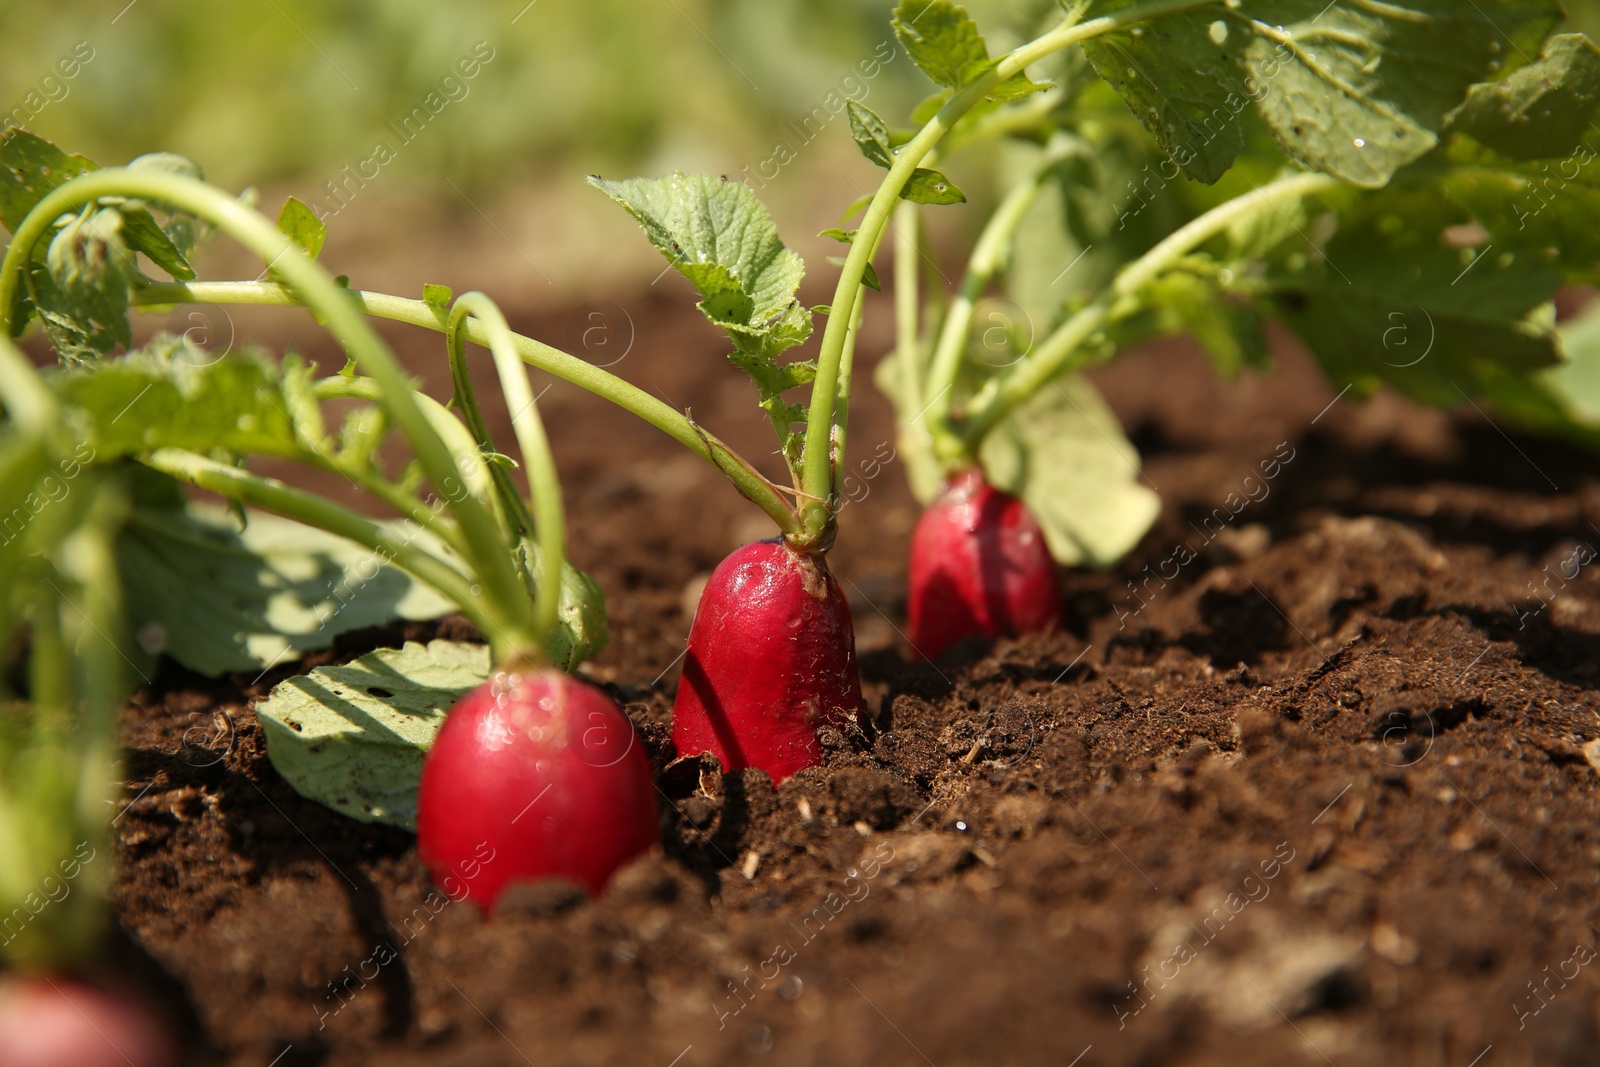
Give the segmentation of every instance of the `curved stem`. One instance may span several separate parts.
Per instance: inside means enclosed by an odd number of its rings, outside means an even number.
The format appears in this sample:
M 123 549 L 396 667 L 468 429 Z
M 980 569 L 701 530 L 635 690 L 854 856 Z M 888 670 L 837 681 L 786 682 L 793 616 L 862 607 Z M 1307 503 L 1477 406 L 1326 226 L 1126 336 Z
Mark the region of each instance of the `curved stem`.
M 710 444 L 685 414 L 613 374 L 528 336 L 511 334 L 516 353 L 522 361 L 606 399 L 656 427 L 723 472 L 743 495 L 769 515 L 786 535 L 798 529 L 796 517 L 783 497 L 742 458 L 720 443 Z M 135 306 L 203 303 L 293 307 L 304 305 L 293 292 L 270 282 L 158 283 L 134 289 L 131 301 Z M 367 291 L 344 291 L 354 307 L 368 315 L 444 332 L 448 315 L 423 301 Z M 465 337 L 475 344 L 486 345 L 489 337 L 481 322 L 468 320 Z
M 453 311 L 446 331 L 447 353 L 457 402 L 467 426 L 485 455 L 497 450 L 477 400 L 465 357 L 465 349 L 460 330 L 461 321 Z M 490 472 L 507 513 L 515 524 L 514 537 L 524 533 L 532 533 L 535 528 L 533 516 L 509 474 L 500 464 L 490 462 Z M 455 307 L 462 306 L 459 299 Z M 491 329 L 491 341 L 495 335 Z M 502 315 L 499 322 L 505 323 Z
M 182 449 L 159 449 L 139 458 L 146 466 L 225 497 L 299 519 L 376 551 L 452 600 L 498 647 L 505 639 L 495 640 L 503 624 L 472 590 L 472 580 L 456 568 L 371 519 L 315 495 Z
M 19 226 L 0 266 L 0 323 L 9 329 L 15 288 L 32 255 L 32 249 L 59 216 L 105 196 L 132 196 L 170 206 L 212 224 L 273 266 L 307 305 L 317 311 L 350 354 L 383 388 L 383 406 L 404 434 L 434 487 L 448 499 L 470 552 L 469 563 L 482 582 L 500 627 L 496 651 L 502 654 L 531 641 L 531 608 L 516 577 L 509 549 L 488 509 L 465 490 L 465 479 L 443 441 L 427 420 L 396 360 L 340 286 L 267 219 L 214 187 L 181 175 L 114 168 L 90 172 L 63 184 L 41 200 Z
M 1105 291 L 1061 325 L 1019 362 L 990 380 L 970 403 L 969 412 L 961 427 L 961 438 L 970 455 L 987 432 L 1057 376 L 1077 367 L 1080 345 L 1109 321 L 1115 304 L 1133 296 L 1168 267 L 1245 216 L 1261 210 L 1278 210 L 1279 203 L 1303 198 L 1340 187 L 1340 180 L 1318 173 L 1299 173 L 1276 181 L 1228 201 L 1194 219 L 1122 269 Z
M 948 308 L 933 352 L 927 385 L 928 393 L 919 399 L 919 405 L 926 405 L 935 451 L 946 461 L 960 461 L 960 441 L 948 428 L 948 416 L 954 401 L 955 386 L 962 365 L 976 304 L 1006 260 L 1013 236 L 1060 158 L 1052 154 L 1023 181 L 1013 188 L 990 218 L 973 249 L 960 289 Z
M 460 358 L 462 329 L 469 315 L 476 318 L 485 329 L 511 417 L 535 511 L 541 565 L 536 588 L 535 618 L 541 658 L 558 623 L 561 582 L 565 556 L 564 513 L 558 476 L 525 367 L 517 353 L 512 333 L 499 307 L 482 292 L 469 292 L 456 299 L 446 326 L 447 342 L 452 350 L 452 363 L 465 364 Z
M 832 467 L 829 461 L 836 411 L 837 385 L 845 354 L 845 343 L 865 269 L 877 247 L 894 207 L 912 174 L 930 152 L 950 131 L 957 121 L 999 85 L 1034 62 L 1071 45 L 1144 20 L 1225 0 L 1157 0 L 1076 24 L 1065 24 L 1006 55 L 987 73 L 954 95 L 897 155 L 865 213 L 841 272 L 818 358 L 818 372 L 811 399 L 803 459 L 803 487 L 807 496 L 801 508 L 801 538 L 821 539 L 832 520 Z

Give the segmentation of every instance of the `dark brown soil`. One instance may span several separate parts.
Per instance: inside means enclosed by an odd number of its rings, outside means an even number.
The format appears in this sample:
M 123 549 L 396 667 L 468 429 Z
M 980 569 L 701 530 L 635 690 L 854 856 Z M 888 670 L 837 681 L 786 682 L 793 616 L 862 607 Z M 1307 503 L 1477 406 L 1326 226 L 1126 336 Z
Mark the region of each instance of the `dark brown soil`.
M 169 666 L 132 701 L 116 907 L 121 973 L 154 988 L 189 1037 L 193 1063 L 239 1065 L 935 1064 L 1166 1065 L 1399 1064 L 1450 1067 L 1600 1063 L 1595 915 L 1600 874 L 1600 782 L 1582 747 L 1600 734 L 1600 567 L 1600 491 L 1588 456 L 1383 397 L 1363 405 L 1327 386 L 1303 357 L 1286 351 L 1277 374 L 1221 384 L 1184 344 L 1136 355 L 1100 376 L 1166 504 L 1159 526 L 1118 574 L 1068 574 L 1070 629 L 1058 635 L 959 648 L 938 664 L 908 665 L 901 653 L 904 553 L 915 510 L 893 463 L 846 512 L 833 566 L 855 603 L 870 721 L 862 736 L 832 738 L 828 764 L 774 788 L 758 773 L 665 776 L 661 851 L 623 870 L 606 898 L 590 904 L 549 886 L 520 893 L 493 923 L 431 891 L 409 834 L 352 822 L 299 797 L 272 771 L 249 702 L 291 672 L 211 682 Z M 626 703 L 659 767 L 692 583 L 739 541 L 768 534 L 758 514 L 663 437 L 566 385 L 544 397 L 573 515 L 573 555 L 609 593 L 614 643 L 586 672 Z M 640 339 L 617 371 L 671 399 L 751 454 L 769 449 L 750 394 L 703 325 L 657 297 L 630 308 Z M 884 404 L 865 387 L 855 403 L 851 450 L 865 457 L 891 433 Z M 427 625 L 353 635 L 320 662 L 440 630 Z M 412 366 L 442 388 L 434 338 L 408 339 Z M 334 360 L 308 327 L 280 317 L 272 335 Z M 568 318 L 525 316 L 519 327 L 561 339 Z

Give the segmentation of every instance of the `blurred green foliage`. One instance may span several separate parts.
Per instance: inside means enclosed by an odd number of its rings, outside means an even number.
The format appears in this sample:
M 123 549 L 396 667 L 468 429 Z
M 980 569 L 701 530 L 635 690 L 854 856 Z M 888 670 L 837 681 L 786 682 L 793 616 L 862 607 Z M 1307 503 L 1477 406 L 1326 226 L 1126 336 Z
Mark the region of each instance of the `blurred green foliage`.
M 437 0 L 240 0 L 222 5 L 172 0 L 60 0 L 0 4 L 0 110 L 24 117 L 34 131 L 109 163 L 159 148 L 191 155 L 224 186 L 284 180 L 322 181 L 370 154 L 379 138 L 399 149 L 391 171 L 413 185 L 493 188 L 532 174 L 653 169 L 679 165 L 734 170 L 767 154 L 785 121 L 808 111 L 888 34 L 889 0 Z M 869 89 L 890 113 L 904 111 L 924 91 L 909 63 L 887 66 Z M 402 148 L 390 129 L 431 93 L 449 102 L 416 140 Z M 455 67 L 482 41 L 494 55 L 471 80 L 461 78 Z M 93 52 L 69 79 L 61 72 L 81 41 Z

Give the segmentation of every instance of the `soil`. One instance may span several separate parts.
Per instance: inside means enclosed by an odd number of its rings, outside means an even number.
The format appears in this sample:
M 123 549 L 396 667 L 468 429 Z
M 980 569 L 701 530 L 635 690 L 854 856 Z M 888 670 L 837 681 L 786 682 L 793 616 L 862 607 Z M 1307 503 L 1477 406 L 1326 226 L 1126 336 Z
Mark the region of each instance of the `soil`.
M 205 679 L 168 664 L 130 703 L 112 972 L 158 997 L 187 1039 L 192 1063 L 239 1065 L 937 1064 L 1170 1065 L 1572 1065 L 1597 1063 L 1596 883 L 1600 883 L 1600 778 L 1583 747 L 1600 733 L 1600 501 L 1591 456 L 1502 431 L 1479 415 L 1425 412 L 1385 393 L 1364 404 L 1338 392 L 1287 342 L 1275 372 L 1221 383 L 1189 344 L 1171 341 L 1098 374 L 1165 504 L 1158 526 L 1116 573 L 1067 573 L 1068 627 L 1055 635 L 961 645 L 936 664 L 908 662 L 902 649 L 904 553 L 916 509 L 893 462 L 846 511 L 832 565 L 854 603 L 868 710 L 861 734 L 828 736 L 828 762 L 774 788 L 763 775 L 680 764 L 663 775 L 662 848 L 624 869 L 598 902 L 549 884 L 516 892 L 492 922 L 432 890 L 408 833 L 353 822 L 298 796 L 271 769 L 250 703 L 289 674 L 399 641 L 466 632 L 460 619 L 346 635 L 335 650 L 260 678 Z M 610 596 L 612 645 L 584 671 L 626 705 L 659 772 L 669 760 L 668 712 L 697 582 L 728 549 L 770 531 L 708 468 L 644 426 L 563 383 L 543 398 L 570 500 L 573 554 Z M 771 448 L 751 392 L 721 359 L 717 340 L 676 292 L 628 308 L 639 339 L 617 371 L 664 396 L 752 455 Z M 853 401 L 851 451 L 864 458 L 892 436 L 886 405 L 866 386 Z M 414 370 L 443 390 L 436 339 L 393 332 Z M 277 317 L 271 336 L 338 365 L 308 323 Z M 559 340 L 576 313 L 515 316 L 517 328 Z

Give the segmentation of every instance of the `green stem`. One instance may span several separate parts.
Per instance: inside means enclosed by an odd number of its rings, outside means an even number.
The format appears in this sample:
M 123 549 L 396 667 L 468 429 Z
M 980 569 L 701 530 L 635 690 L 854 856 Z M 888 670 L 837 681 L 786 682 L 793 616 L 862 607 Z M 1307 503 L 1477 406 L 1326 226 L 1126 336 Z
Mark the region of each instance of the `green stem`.
M 1107 289 L 1063 323 L 1019 362 L 990 380 L 971 402 L 959 431 L 968 454 L 974 454 L 984 435 L 1057 376 L 1078 367 L 1081 344 L 1108 322 L 1117 304 L 1132 297 L 1174 263 L 1245 216 L 1258 211 L 1278 209 L 1279 202 L 1297 200 L 1340 187 L 1338 179 L 1316 173 L 1300 173 L 1276 181 L 1228 201 L 1194 219 L 1122 269 Z
M 895 231 L 895 273 L 896 358 L 898 371 L 900 429 L 903 437 L 912 432 L 911 425 L 923 403 L 919 286 L 918 279 L 920 252 L 920 209 L 915 203 L 903 200 L 897 208 Z
M 541 654 L 546 648 L 559 622 L 560 589 L 565 556 L 563 507 L 558 475 L 525 367 L 517 353 L 513 335 L 499 307 L 482 292 L 469 292 L 456 299 L 446 326 L 447 343 L 452 350 L 452 364 L 466 365 L 461 357 L 462 329 L 470 315 L 479 321 L 486 332 L 511 417 L 536 514 L 536 528 L 541 559 L 536 591 L 535 616 Z
M 489 600 L 473 592 L 472 580 L 451 565 L 411 543 L 409 539 L 360 514 L 315 495 L 182 449 L 158 449 L 140 458 L 145 465 L 203 489 L 294 518 L 351 540 L 391 559 L 395 565 L 428 584 L 458 604 L 461 609 L 485 634 L 494 635 L 505 626 Z
M 899 152 L 866 211 L 840 274 L 818 358 L 818 372 L 811 397 L 803 458 L 803 487 L 807 497 L 802 503 L 800 540 L 822 540 L 832 522 L 833 472 L 830 460 L 835 418 L 838 381 L 845 355 L 845 343 L 865 270 L 911 174 L 960 119 L 996 87 L 1031 64 L 1059 50 L 1140 21 L 1224 0 L 1157 0 L 1076 24 L 1065 24 L 1004 56 L 989 72 L 955 94 L 934 117 Z
M 839 378 L 837 409 L 839 413 L 835 429 L 831 462 L 836 471 L 831 484 L 838 483 L 837 469 L 844 461 L 846 446 L 847 418 L 850 400 L 852 377 L 853 357 L 865 302 L 858 300 L 852 313 L 852 322 L 845 341 L 845 356 L 842 362 Z
M 115 538 L 126 518 L 127 500 L 102 486 L 85 521 L 72 563 L 83 603 L 73 608 L 85 625 L 80 631 L 78 644 L 82 657 L 82 697 L 85 708 L 82 773 L 78 785 L 78 815 L 81 825 L 96 826 L 105 823 L 105 803 L 117 779 L 117 715 L 126 696 L 127 662 L 118 641 L 128 622 L 122 599 L 122 586 L 114 549 Z
M 975 305 L 1007 259 L 1012 238 L 1058 162 L 1060 157 L 1052 154 L 1023 181 L 1013 188 L 990 218 L 973 249 L 962 285 L 948 308 L 934 350 L 925 392 L 916 403 L 926 407 L 935 451 L 945 462 L 958 462 L 966 457 L 961 455 L 960 439 L 948 428 L 948 416 L 954 401 L 955 386 L 966 352 Z
M 733 482 L 739 491 L 773 518 L 785 535 L 798 529 L 796 517 L 784 498 L 744 460 L 719 443 L 708 443 L 707 437 L 683 414 L 643 390 L 602 369 L 534 339 L 513 332 L 512 341 L 520 360 L 602 397 L 646 421 L 715 466 Z M 292 307 L 304 304 L 293 293 L 273 283 L 247 282 L 214 282 L 206 283 L 163 283 L 137 288 L 131 296 L 135 306 L 199 303 Z M 352 306 L 369 315 L 444 332 L 447 314 L 419 300 L 365 291 L 345 291 Z M 481 323 L 468 320 L 465 337 L 474 344 L 486 345 L 489 337 Z
M 460 332 L 460 322 L 453 313 L 449 321 L 455 325 L 446 331 L 447 351 L 454 386 L 456 403 L 479 447 L 486 455 L 497 450 L 476 397 L 465 355 L 465 347 Z M 490 471 L 507 513 L 514 521 L 513 537 L 533 532 L 535 525 L 532 514 L 507 471 L 499 463 L 490 463 Z M 462 306 L 459 299 L 455 307 Z
M 60 215 L 103 197 L 128 196 L 147 199 L 193 215 L 227 233 L 277 271 L 308 306 L 318 312 L 354 359 L 383 387 L 383 407 L 407 439 L 427 476 L 448 500 L 470 551 L 469 560 L 500 627 L 490 638 L 501 655 L 527 645 L 531 638 L 532 612 L 513 565 L 510 551 L 488 509 L 464 489 L 466 481 L 442 439 L 429 423 L 394 357 L 341 287 L 267 219 L 216 188 L 181 175 L 114 168 L 84 174 L 60 186 L 42 199 L 20 224 L 0 266 L 0 322 L 9 329 L 15 289 L 36 245 Z

